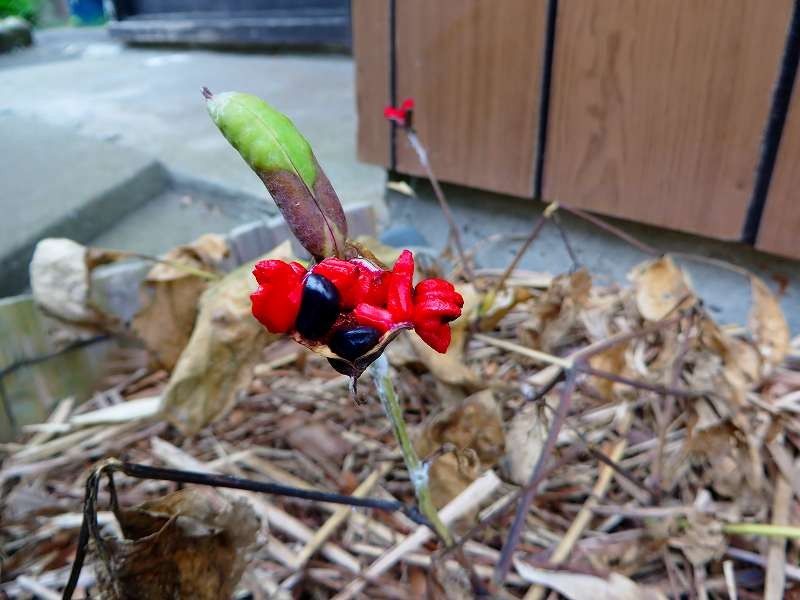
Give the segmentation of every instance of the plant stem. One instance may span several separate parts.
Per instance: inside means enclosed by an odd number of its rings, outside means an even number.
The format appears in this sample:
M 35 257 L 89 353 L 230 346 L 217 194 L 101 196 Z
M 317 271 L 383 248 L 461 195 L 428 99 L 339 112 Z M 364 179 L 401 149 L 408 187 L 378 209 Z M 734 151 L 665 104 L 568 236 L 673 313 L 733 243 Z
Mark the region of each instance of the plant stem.
M 407 128 L 403 128 L 406 134 L 410 144 L 417 155 L 419 161 L 426 173 L 441 209 L 449 225 L 450 233 L 460 259 L 462 269 L 468 280 L 472 280 L 474 275 L 462 242 L 459 230 L 445 195 L 433 171 L 428 158 L 427 152 L 413 129 Z
M 723 525 L 723 532 L 727 534 L 744 535 L 753 535 L 771 537 L 777 537 L 791 539 L 800 539 L 800 527 L 755 523 L 732 523 Z
M 428 465 L 420 460 L 410 440 L 399 402 L 390 376 L 388 360 L 385 355 L 381 355 L 370 367 L 370 371 L 375 383 L 384 411 L 392 426 L 393 431 L 401 450 L 409 476 L 415 490 L 419 510 L 429 521 L 432 528 L 447 546 L 453 545 L 454 541 L 452 535 L 446 526 L 441 520 L 433 503 L 429 486 Z

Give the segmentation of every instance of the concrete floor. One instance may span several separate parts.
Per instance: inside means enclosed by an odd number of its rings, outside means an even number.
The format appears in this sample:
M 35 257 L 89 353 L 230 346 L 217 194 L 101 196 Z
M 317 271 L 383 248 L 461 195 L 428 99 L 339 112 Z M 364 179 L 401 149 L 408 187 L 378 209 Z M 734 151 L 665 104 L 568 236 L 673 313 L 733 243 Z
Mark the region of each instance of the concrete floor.
M 102 29 L 60 29 L 37 32 L 35 46 L 0 57 L 0 114 L 24 116 L 73 129 L 75 133 L 130 147 L 156 158 L 174 173 L 205 179 L 249 195 L 265 197 L 263 185 L 219 133 L 207 115 L 200 90 L 203 85 L 217 92 L 235 90 L 256 93 L 290 116 L 311 143 L 320 162 L 344 203 L 379 201 L 383 194 L 384 170 L 356 161 L 354 67 L 351 57 L 332 55 L 276 55 L 232 53 L 192 50 L 129 48 L 112 41 Z M 92 164 L 88 164 L 86 177 L 91 177 Z

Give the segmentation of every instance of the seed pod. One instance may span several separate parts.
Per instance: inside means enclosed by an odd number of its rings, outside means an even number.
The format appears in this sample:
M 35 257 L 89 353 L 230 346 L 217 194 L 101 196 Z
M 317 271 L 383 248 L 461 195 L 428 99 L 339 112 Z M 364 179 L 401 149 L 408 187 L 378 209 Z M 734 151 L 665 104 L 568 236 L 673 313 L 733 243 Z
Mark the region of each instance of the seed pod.
M 377 344 L 380 338 L 380 333 L 377 329 L 366 326 L 362 326 L 348 329 L 339 329 L 332 335 L 328 343 L 329 347 L 334 353 L 343 358 L 352 361 L 365 354 Z
M 326 335 L 335 321 L 339 313 L 339 294 L 333 283 L 324 276 L 312 273 L 305 279 L 300 306 L 295 325 L 295 329 L 304 337 L 310 340 L 318 340 Z
M 347 225 L 341 204 L 327 177 L 317 161 L 309 144 L 287 117 L 256 96 L 237 92 L 228 92 L 214 95 L 205 87 L 203 91 L 209 113 L 221 132 L 262 180 L 298 241 L 318 260 L 331 256 L 345 257 L 345 242 L 347 235 Z

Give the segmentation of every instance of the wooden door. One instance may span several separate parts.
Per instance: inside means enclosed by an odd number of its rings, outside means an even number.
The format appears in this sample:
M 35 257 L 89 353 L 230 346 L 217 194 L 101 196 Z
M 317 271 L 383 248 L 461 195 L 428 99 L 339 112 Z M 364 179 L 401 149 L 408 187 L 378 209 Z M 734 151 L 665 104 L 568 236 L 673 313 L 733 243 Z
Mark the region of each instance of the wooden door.
M 545 158 L 544 192 L 547 199 L 557 199 L 601 213 L 720 238 L 739 239 L 752 192 L 762 139 L 786 37 L 793 2 L 789 0 L 561 0 L 557 22 L 547 152 Z
M 757 238 L 757 249 L 794 258 L 800 259 L 800 85 L 795 81 L 791 102 L 782 134 L 765 206 Z
M 412 96 L 416 101 L 415 128 L 428 149 L 433 167 L 440 180 L 526 197 L 532 197 L 542 58 L 545 34 L 545 0 L 460 0 L 456 2 L 433 2 L 426 0 L 402 0 L 394 3 L 395 35 L 394 44 L 396 101 Z M 386 104 L 390 80 L 387 45 L 378 43 L 381 35 L 389 35 L 390 3 L 380 0 L 354 0 L 354 49 L 358 66 L 359 152 L 363 160 L 388 166 L 391 153 L 384 149 L 391 144 L 388 123 L 378 121 Z M 395 136 L 396 169 L 404 173 L 422 174 L 418 161 L 402 135 Z

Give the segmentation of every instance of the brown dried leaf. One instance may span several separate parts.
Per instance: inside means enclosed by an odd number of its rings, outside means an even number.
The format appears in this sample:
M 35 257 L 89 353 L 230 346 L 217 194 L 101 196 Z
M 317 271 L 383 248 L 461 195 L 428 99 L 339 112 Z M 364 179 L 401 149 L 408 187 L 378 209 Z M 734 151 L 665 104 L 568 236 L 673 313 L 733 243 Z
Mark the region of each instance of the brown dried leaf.
M 659 259 L 645 262 L 633 268 L 629 275 L 635 287 L 637 308 L 644 319 L 651 321 L 659 321 L 677 309 L 690 307 L 696 303 L 696 298 L 686 275 L 674 262 L 671 257 L 665 256 Z
M 198 300 L 207 287 L 210 280 L 198 275 L 195 270 L 216 273 L 216 264 L 229 253 L 224 237 L 214 234 L 205 234 L 190 244 L 173 248 L 163 257 L 166 262 L 155 264 L 141 284 L 140 295 L 141 307 L 132 321 L 132 329 L 155 355 L 161 364 L 169 370 L 174 368 L 183 349 L 191 336 L 198 310 Z M 181 269 L 178 265 L 185 265 L 188 269 Z
M 509 479 L 520 486 L 526 484 L 534 467 L 540 456 L 550 425 L 549 415 L 542 406 L 528 402 L 518 411 L 510 422 L 506 438 L 506 444 L 507 452 L 502 461 L 503 469 Z
M 614 345 L 600 353 L 592 355 L 589 360 L 589 364 L 593 368 L 611 373 L 615 375 L 623 375 L 627 365 L 626 357 L 626 353 L 628 345 L 624 343 Z M 607 378 L 592 376 L 590 379 L 592 386 L 599 391 L 603 397 L 609 400 L 614 399 L 614 393 L 615 383 Z
M 572 273 L 561 275 L 555 278 L 548 289 L 542 297 L 532 302 L 532 319 L 525 327 L 530 336 L 532 345 L 549 352 L 563 344 L 576 328 L 583 328 L 580 317 L 581 311 L 588 305 L 592 284 L 591 276 L 585 268 Z
M 429 469 L 429 487 L 433 503 L 438 508 L 442 508 L 471 484 L 482 472 L 482 466 L 476 452 L 470 448 L 446 453 L 435 458 L 432 462 Z M 464 517 L 471 520 L 475 513 Z
M 790 334 L 785 316 L 777 299 L 762 280 L 751 274 L 752 305 L 749 317 L 749 327 L 761 355 L 770 366 L 775 367 L 783 362 L 790 348 Z
M 610 573 L 607 579 L 597 576 L 580 573 L 573 573 L 565 571 L 556 571 L 538 568 L 515 558 L 514 563 L 517 571 L 523 578 L 532 583 L 542 585 L 552 589 L 572 600 L 666 600 L 666 596 L 658 590 L 637 584 L 629 578 L 617 573 Z
M 135 599 L 140 600 L 171 598 L 178 600 L 226 600 L 231 597 L 248 561 L 259 530 L 259 522 L 251 506 L 243 499 L 229 501 L 214 491 L 203 488 L 188 488 L 133 508 L 117 510 L 116 515 L 126 539 L 104 539 L 108 556 L 102 555 L 97 572 L 100 597 L 117 600 Z
M 430 467 L 430 486 L 434 503 L 438 508 L 445 505 L 479 476 L 483 469 L 493 466 L 504 453 L 505 441 L 500 412 L 491 390 L 484 390 L 467 398 L 457 406 L 442 411 L 429 417 L 422 425 L 413 443 L 420 456 L 425 457 L 438 451 L 446 444 L 453 445 L 455 449 L 435 458 Z
M 490 467 L 496 464 L 505 451 L 505 440 L 500 411 L 493 394 L 491 390 L 484 390 L 468 397 L 459 405 L 430 416 L 423 424 L 415 440 L 415 447 L 422 457 L 438 450 L 443 444 L 453 444 L 458 450 L 473 449 L 485 467 Z
M 721 524 L 711 515 L 701 511 L 692 511 L 687 516 L 684 530 L 681 535 L 670 539 L 670 545 L 681 550 L 692 565 L 701 566 L 715 560 L 719 560 L 725 554 L 727 547 L 727 541 L 723 533 Z
M 491 304 L 485 307 L 486 301 L 482 302 L 482 309 L 478 321 L 478 330 L 485 332 L 494 330 L 502 319 L 518 304 L 525 301 L 530 300 L 533 296 L 529 289 L 522 287 L 517 287 L 509 289 L 505 289 L 491 296 Z
M 251 273 L 255 261 L 231 272 L 204 292 L 199 303 L 199 312 L 193 332 L 177 363 L 163 395 L 162 409 L 169 421 L 188 435 L 194 434 L 209 422 L 223 414 L 233 403 L 237 394 L 246 389 L 251 380 L 253 367 L 259 362 L 262 348 L 278 337 L 268 332 L 252 317 L 249 296 L 257 285 Z M 262 258 L 291 259 L 291 250 L 288 240 Z

